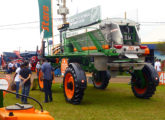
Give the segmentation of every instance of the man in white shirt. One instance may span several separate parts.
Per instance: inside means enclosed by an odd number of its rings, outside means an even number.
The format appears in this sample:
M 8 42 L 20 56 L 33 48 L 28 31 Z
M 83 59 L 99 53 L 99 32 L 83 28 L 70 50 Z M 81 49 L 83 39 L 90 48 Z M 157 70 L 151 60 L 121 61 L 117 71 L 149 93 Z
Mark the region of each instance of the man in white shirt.
M 10 62 L 8 65 L 9 73 L 12 73 L 13 64 Z
M 19 86 L 21 79 L 19 77 L 22 65 L 21 68 L 19 64 L 18 63 L 17 68 L 15 72 L 15 76 L 14 74 L 15 77 L 14 82 L 15 80 L 16 88 L 16 93 L 19 93 Z M 16 98 L 19 98 L 19 95 L 16 95 Z
M 154 66 L 158 73 L 159 72 L 161 71 L 161 62 L 157 59 Z
M 37 71 L 37 75 L 39 75 L 39 73 L 41 66 L 39 61 L 38 60 L 36 67 Z
M 29 61 L 29 69 L 31 70 L 32 65 L 31 64 Z

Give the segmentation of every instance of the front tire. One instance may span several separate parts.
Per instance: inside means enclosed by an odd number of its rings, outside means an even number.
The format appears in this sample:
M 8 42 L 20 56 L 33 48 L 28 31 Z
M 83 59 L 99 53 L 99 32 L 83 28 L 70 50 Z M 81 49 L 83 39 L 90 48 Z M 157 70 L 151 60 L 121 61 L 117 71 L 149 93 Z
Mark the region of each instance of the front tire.
M 93 84 L 95 88 L 100 89 L 104 89 L 108 86 L 110 78 L 111 78 L 109 71 L 96 71 L 98 72 L 94 72 L 93 75 Z
M 79 66 L 79 67 L 77 67 L 79 70 L 78 69 L 76 73 L 75 67 L 74 69 L 71 65 L 66 69 L 63 80 L 64 94 L 66 101 L 73 104 L 80 104 L 82 99 L 83 99 L 84 91 L 86 87 L 86 78 L 85 73 L 80 67 L 79 65 L 80 64 L 77 64 L 73 63 L 77 66 Z M 78 74 L 78 72 L 84 73 L 82 74 Z
M 134 71 L 134 73 L 131 80 L 131 87 L 133 92 L 135 96 L 139 98 L 148 99 L 155 93 L 156 89 L 156 87 L 159 83 L 159 77 L 156 70 L 154 69 L 152 65 L 148 64 L 146 64 L 142 70 Z

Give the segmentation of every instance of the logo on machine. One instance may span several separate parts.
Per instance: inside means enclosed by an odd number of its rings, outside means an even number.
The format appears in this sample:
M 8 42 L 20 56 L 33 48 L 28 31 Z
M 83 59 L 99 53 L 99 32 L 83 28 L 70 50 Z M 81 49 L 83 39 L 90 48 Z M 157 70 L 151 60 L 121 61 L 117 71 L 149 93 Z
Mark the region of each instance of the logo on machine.
M 134 47 L 133 46 L 129 46 L 128 49 L 129 50 L 134 50 Z
M 165 85 L 165 72 L 158 72 L 159 76 L 159 81 L 160 79 L 159 84 L 161 85 Z

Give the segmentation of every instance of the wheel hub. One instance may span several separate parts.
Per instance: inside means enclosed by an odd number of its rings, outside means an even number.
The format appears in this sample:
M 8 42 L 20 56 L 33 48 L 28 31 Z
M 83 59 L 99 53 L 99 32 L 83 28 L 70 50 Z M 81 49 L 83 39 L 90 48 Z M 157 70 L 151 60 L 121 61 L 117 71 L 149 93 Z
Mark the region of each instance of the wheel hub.
M 137 88 L 138 88 L 142 89 L 146 87 L 146 83 L 144 82 L 146 82 L 144 78 L 143 80 L 141 77 L 141 80 L 138 76 L 138 78 L 136 78 L 135 84 Z
M 72 82 L 68 82 L 67 85 L 67 89 L 73 90 L 73 83 Z

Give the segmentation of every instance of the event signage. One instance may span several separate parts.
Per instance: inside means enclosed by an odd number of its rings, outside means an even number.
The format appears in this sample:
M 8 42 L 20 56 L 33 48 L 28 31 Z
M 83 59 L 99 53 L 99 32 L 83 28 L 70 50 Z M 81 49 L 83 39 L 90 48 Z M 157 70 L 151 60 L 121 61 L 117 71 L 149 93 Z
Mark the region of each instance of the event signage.
M 69 28 L 72 29 L 83 27 L 89 25 L 90 25 L 97 22 L 101 20 L 101 17 L 100 6 L 96 6 L 98 7 L 92 8 L 90 9 L 85 11 L 73 16 L 68 19 L 69 24 Z
M 52 22 L 51 7 L 51 0 L 38 0 L 39 6 L 40 20 L 40 34 L 44 29 L 44 38 L 47 38 L 52 37 Z
M 159 76 L 159 84 L 161 85 L 165 85 L 165 72 L 158 72 Z

